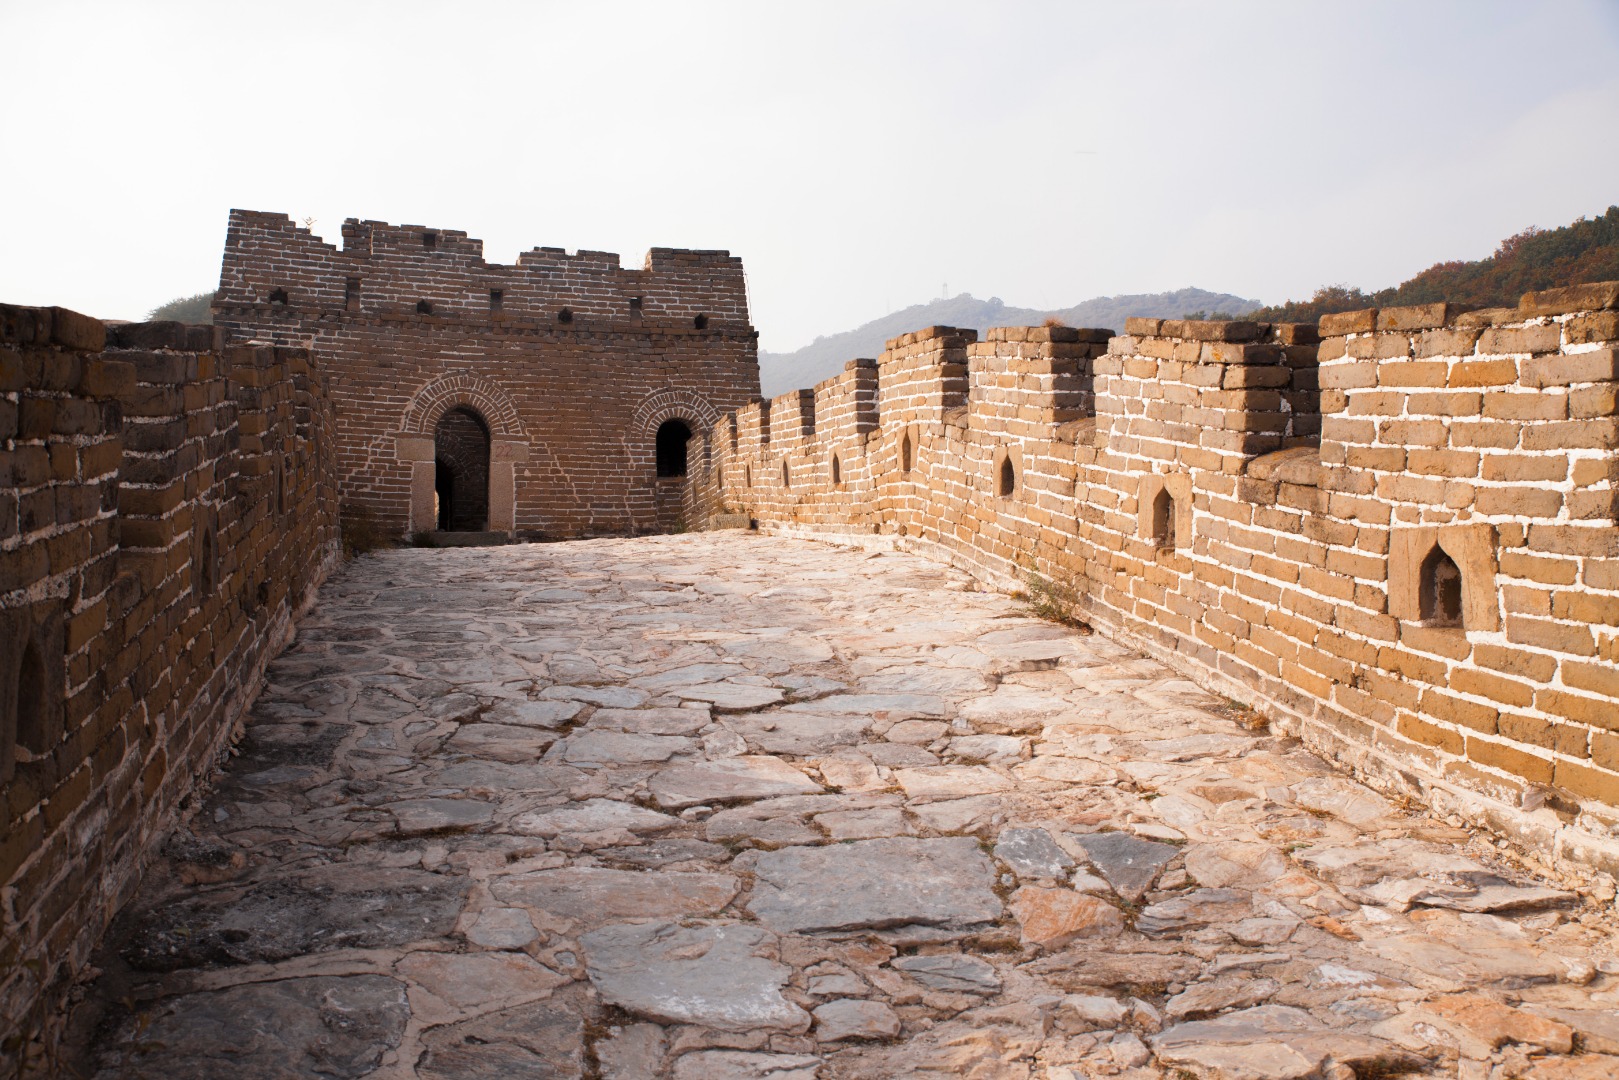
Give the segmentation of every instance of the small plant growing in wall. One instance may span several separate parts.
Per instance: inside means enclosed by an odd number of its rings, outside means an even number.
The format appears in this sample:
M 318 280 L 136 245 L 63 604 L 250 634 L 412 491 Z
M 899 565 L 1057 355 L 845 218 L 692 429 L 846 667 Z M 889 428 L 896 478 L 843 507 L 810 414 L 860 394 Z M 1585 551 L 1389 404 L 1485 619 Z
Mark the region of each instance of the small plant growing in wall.
M 1026 571 L 1026 587 L 1021 597 L 1029 606 L 1036 617 L 1070 627 L 1082 633 L 1092 633 L 1090 625 L 1082 618 L 1079 593 L 1071 587 L 1046 578 L 1031 569 Z

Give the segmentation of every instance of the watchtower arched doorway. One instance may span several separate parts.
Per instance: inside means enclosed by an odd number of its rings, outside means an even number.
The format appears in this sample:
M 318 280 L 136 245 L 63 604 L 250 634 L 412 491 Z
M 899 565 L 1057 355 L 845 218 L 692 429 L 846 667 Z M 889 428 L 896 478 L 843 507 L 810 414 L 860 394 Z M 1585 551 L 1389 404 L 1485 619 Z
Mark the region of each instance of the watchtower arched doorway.
M 693 433 L 691 424 L 687 420 L 676 417 L 664 420 L 656 430 L 655 439 L 656 501 L 657 526 L 662 530 L 678 529 L 683 521 L 685 486 L 688 469 L 688 448 Z
M 490 431 L 483 417 L 470 407 L 457 406 L 446 411 L 436 423 L 434 431 L 434 456 L 435 526 L 442 531 L 485 531 L 489 520 Z

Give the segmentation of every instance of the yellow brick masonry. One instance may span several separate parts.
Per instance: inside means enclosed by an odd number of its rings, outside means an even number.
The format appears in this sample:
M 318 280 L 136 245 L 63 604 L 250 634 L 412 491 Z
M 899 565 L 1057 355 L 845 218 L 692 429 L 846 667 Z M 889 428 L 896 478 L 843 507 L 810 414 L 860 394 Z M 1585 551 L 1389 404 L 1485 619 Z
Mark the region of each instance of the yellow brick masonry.
M 1441 304 L 1337 314 L 1313 326 L 1130 319 L 1124 335 L 1066 328 L 1002 328 L 985 335 L 940 326 L 895 338 L 875 364 L 860 360 L 815 389 L 810 417 L 794 397 L 795 437 L 778 440 L 763 419 L 787 407 L 781 400 L 751 407 L 702 438 L 713 465 L 688 492 L 690 519 L 744 512 L 763 528 L 914 548 L 958 564 L 994 585 L 1068 595 L 1086 620 L 1239 700 L 1388 792 L 1412 796 L 1498 832 L 1545 861 L 1619 869 L 1619 369 L 1615 348 L 1619 283 L 1527 294 L 1517 308 L 1472 312 Z M 1414 561 L 1436 549 L 1459 563 L 1467 618 L 1460 627 L 1413 615 Z

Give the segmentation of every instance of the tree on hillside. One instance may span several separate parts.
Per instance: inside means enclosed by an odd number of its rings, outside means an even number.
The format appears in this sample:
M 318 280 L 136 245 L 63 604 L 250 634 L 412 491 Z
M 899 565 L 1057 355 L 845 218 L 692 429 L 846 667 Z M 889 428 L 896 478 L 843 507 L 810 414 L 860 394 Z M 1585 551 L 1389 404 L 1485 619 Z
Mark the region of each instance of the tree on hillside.
M 209 291 L 190 296 L 174 299 L 148 312 L 148 321 L 176 321 L 196 325 L 212 324 L 211 305 L 215 296 L 215 292 Z
M 1338 284 L 1318 288 L 1309 300 L 1287 302 L 1262 308 L 1245 316 L 1258 321 L 1308 323 L 1316 322 L 1324 315 L 1357 310 L 1377 306 L 1378 301 L 1358 288 Z

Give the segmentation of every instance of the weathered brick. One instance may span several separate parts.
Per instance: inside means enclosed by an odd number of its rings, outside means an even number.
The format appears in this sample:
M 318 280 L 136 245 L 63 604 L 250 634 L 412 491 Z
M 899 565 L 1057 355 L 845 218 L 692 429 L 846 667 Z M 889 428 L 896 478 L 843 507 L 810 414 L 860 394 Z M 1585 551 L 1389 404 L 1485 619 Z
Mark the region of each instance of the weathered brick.
M 1395 729 L 1405 737 L 1425 745 L 1435 747 L 1447 753 L 1459 755 L 1463 754 L 1465 749 L 1465 741 L 1463 736 L 1449 728 L 1427 722 L 1409 713 L 1399 715 Z
M 1450 370 L 1447 384 L 1452 387 L 1488 387 L 1513 385 L 1518 381 L 1517 363 L 1509 359 L 1498 359 L 1456 363 Z
M 1562 287 L 1526 293 L 1519 300 L 1519 310 L 1524 317 L 1539 317 L 1577 312 L 1611 309 L 1619 304 L 1619 282 L 1603 282 Z
M 1455 309 L 1447 303 L 1432 303 L 1426 304 L 1378 309 L 1375 327 L 1380 331 L 1401 331 L 1424 330 L 1443 327 L 1455 313 Z
M 1497 768 L 1537 783 L 1550 783 L 1553 778 L 1553 764 L 1550 759 L 1531 754 L 1512 746 L 1491 740 L 1468 736 L 1467 741 L 1467 757 L 1479 764 Z
M 1610 730 L 1619 730 L 1619 714 L 1611 700 L 1603 700 L 1549 688 L 1541 688 L 1536 695 L 1536 707 L 1543 712 L 1585 724 Z
M 1324 338 L 1371 332 L 1376 328 L 1377 309 L 1366 309 L 1360 311 L 1339 313 L 1322 316 L 1318 323 L 1319 333 Z
M 1619 379 L 1619 350 L 1605 348 L 1586 352 L 1545 356 L 1525 360 L 1520 363 L 1520 380 L 1524 386 L 1532 388 L 1566 386 L 1578 383 L 1609 382 Z
M 1563 497 L 1560 492 L 1543 488 L 1521 487 L 1489 487 L 1478 490 L 1474 506 L 1482 513 L 1489 515 L 1505 515 L 1550 518 L 1556 517 L 1562 508 Z
M 1377 365 L 1378 385 L 1385 387 L 1425 387 L 1434 388 L 1447 386 L 1450 365 L 1439 361 L 1411 361 L 1407 362 L 1385 362 Z
M 1604 311 L 1575 317 L 1564 324 L 1564 335 L 1567 345 L 1572 346 L 1588 344 L 1597 344 L 1619 340 L 1619 312 Z
M 1499 709 L 1433 690 L 1424 692 L 1421 701 L 1421 711 L 1428 716 L 1479 732 L 1495 733 Z
M 1522 327 L 1496 327 L 1482 331 L 1476 351 L 1482 355 L 1543 353 L 1557 350 L 1561 344 L 1560 328 L 1554 324 Z
M 1565 760 L 1558 760 L 1555 764 L 1554 784 L 1580 797 L 1593 799 L 1607 805 L 1619 804 L 1619 773 L 1604 770 Z
M 1509 616 L 1506 620 L 1506 635 L 1509 642 L 1533 646 L 1577 656 L 1590 656 L 1595 654 L 1595 643 L 1589 628 L 1581 626 L 1572 626 L 1535 618 Z

